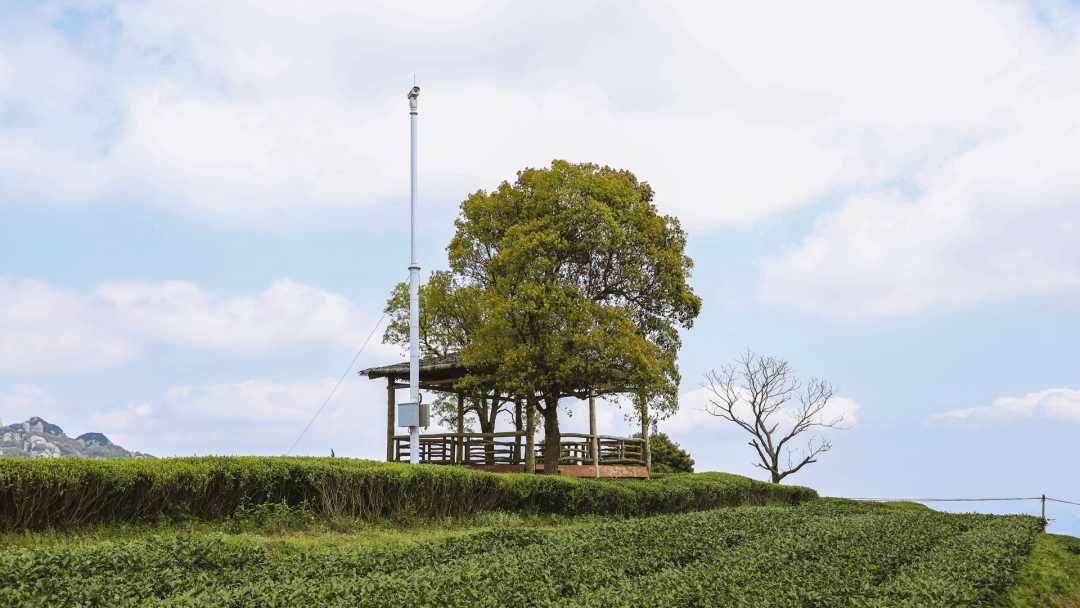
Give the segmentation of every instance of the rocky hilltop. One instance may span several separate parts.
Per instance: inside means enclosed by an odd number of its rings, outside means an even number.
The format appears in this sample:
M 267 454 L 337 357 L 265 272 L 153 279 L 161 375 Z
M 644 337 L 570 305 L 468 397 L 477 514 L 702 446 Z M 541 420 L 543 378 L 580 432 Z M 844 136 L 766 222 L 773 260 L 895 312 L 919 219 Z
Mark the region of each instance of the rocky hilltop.
M 24 422 L 6 426 L 0 420 L 0 458 L 52 458 L 77 457 L 98 459 L 111 458 L 155 458 L 150 455 L 137 452 L 131 452 L 114 444 L 102 433 L 86 433 L 74 439 L 67 436 L 61 428 L 38 417 L 33 417 Z

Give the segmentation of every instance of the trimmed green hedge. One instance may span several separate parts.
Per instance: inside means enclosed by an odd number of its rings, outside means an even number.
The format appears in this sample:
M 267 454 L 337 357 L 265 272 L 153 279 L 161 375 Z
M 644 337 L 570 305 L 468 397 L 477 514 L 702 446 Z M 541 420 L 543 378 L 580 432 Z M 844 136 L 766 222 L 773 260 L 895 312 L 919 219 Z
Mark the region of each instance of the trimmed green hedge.
M 327 518 L 343 515 L 373 518 L 404 515 L 435 518 L 466 515 L 495 509 L 545 513 L 639 515 L 696 511 L 743 504 L 796 504 L 818 496 L 811 488 L 771 484 L 723 473 L 671 475 L 645 481 L 600 480 L 514 474 L 495 474 L 450 467 L 308 457 L 192 457 L 160 460 L 8 459 L 0 460 L 0 529 L 15 530 L 65 527 L 104 522 L 134 522 L 144 518 L 180 513 L 206 520 L 220 520 L 241 508 L 263 503 L 308 504 Z

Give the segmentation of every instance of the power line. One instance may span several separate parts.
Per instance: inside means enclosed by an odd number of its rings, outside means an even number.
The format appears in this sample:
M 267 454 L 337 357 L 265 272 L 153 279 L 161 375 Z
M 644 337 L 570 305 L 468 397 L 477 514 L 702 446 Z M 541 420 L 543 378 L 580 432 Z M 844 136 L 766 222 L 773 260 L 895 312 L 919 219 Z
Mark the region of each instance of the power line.
M 848 498 L 848 500 L 881 502 L 956 502 L 979 501 L 1006 501 L 1029 500 L 1042 500 L 1041 496 L 1031 498 L 953 498 L 949 499 L 935 498 Z M 1046 498 L 1046 500 L 1056 500 L 1054 499 Z M 1058 501 L 1062 503 L 1067 501 Z M 1068 503 L 1072 505 L 1077 503 Z
M 1047 497 L 1024 497 L 1022 498 L 845 498 L 848 500 L 878 502 L 968 502 L 993 501 L 1043 500 L 1058 502 L 1073 505 L 1080 506 L 1080 503 L 1073 502 Z
M 1068 515 L 1079 523 L 1080 523 L 1080 518 L 1074 515 L 1069 511 L 1063 508 L 1059 507 L 1058 508 L 1059 510 L 1064 513 Z
M 1047 500 L 1064 503 L 1073 505 L 1080 506 L 1080 503 L 1071 502 L 1047 497 L 1046 500 Z
M 295 447 L 328 402 L 346 376 L 348 375 L 356 361 L 382 322 L 385 318 L 387 313 L 384 312 L 382 316 L 373 329 L 350 364 L 348 368 L 312 419 L 305 428 L 296 441 L 286 454 L 287 457 Z

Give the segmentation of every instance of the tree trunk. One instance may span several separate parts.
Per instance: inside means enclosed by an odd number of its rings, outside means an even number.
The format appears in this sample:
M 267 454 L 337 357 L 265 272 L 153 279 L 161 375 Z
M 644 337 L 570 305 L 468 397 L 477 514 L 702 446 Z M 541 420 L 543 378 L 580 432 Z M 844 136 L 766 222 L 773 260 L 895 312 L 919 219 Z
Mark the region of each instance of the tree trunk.
M 474 399 L 474 410 L 477 414 L 480 429 L 482 433 L 489 433 L 494 432 L 494 416 L 490 416 L 490 411 L 488 407 L 487 396 L 481 396 Z
M 544 464 L 543 475 L 559 475 L 558 463 L 561 456 L 561 438 L 558 420 L 558 400 L 545 399 L 545 407 L 543 411 L 545 432 L 544 455 Z
M 533 396 L 527 397 L 526 412 L 526 431 L 525 474 L 535 474 L 535 447 L 534 443 L 535 431 L 535 402 Z
M 514 423 L 516 432 L 520 433 L 523 429 L 523 407 L 520 397 L 515 400 L 515 412 Z M 515 437 L 515 462 L 518 455 L 521 455 L 521 442 L 522 438 L 520 435 Z

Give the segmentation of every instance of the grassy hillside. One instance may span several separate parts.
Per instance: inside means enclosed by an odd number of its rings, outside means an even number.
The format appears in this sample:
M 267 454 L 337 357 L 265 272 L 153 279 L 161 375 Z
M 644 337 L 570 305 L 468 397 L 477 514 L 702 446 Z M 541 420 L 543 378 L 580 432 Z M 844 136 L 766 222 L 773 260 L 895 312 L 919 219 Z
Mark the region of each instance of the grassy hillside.
M 1080 539 L 1067 536 L 1048 534 L 1039 534 L 1033 553 L 1018 574 L 1014 584 L 1000 605 L 1003 608 L 1047 607 L 1054 608 L 1080 608 Z
M 96 517 L 88 524 L 0 530 L 0 605 L 415 606 L 533 605 L 674 606 L 774 605 L 779 606 L 1076 606 L 1080 591 L 1080 540 L 1039 533 L 1039 521 L 1032 517 L 940 513 L 912 503 L 870 504 L 816 497 L 812 490 L 763 483 L 722 473 L 664 476 L 645 482 L 596 481 L 509 475 L 331 459 L 228 459 L 212 458 L 83 467 L 43 461 L 0 470 L 0 510 L 28 500 L 17 492 L 38 488 L 33 496 L 84 500 L 79 491 L 144 502 L 141 517 Z M 315 487 L 312 480 L 323 482 L 324 498 L 351 486 L 388 494 L 398 507 L 375 514 L 341 507 L 334 511 L 296 488 Z M 463 501 L 471 491 L 473 504 L 487 507 L 451 513 L 437 501 Z M 197 513 L 223 497 L 232 500 L 207 519 Z M 124 512 L 122 500 L 110 510 Z
M 868 605 L 987 606 L 1002 599 L 1036 542 L 1038 519 L 1021 516 L 960 515 L 825 499 L 792 506 L 727 509 L 649 517 L 589 516 L 570 517 L 491 513 L 461 520 L 381 522 L 352 520 L 353 530 L 334 531 L 311 511 L 281 507 L 256 509 L 199 531 L 200 523 L 162 525 L 157 531 L 144 525 L 98 527 L 95 535 L 80 537 L 78 530 L 23 535 L 43 541 L 33 549 L 10 549 L 0 557 L 0 605 L 180 605 L 259 606 L 289 605 L 446 606 L 519 605 L 692 606 L 767 605 L 794 606 Z M 364 546 L 317 542 L 334 536 L 367 538 Z M 124 539 L 114 528 L 137 534 Z

